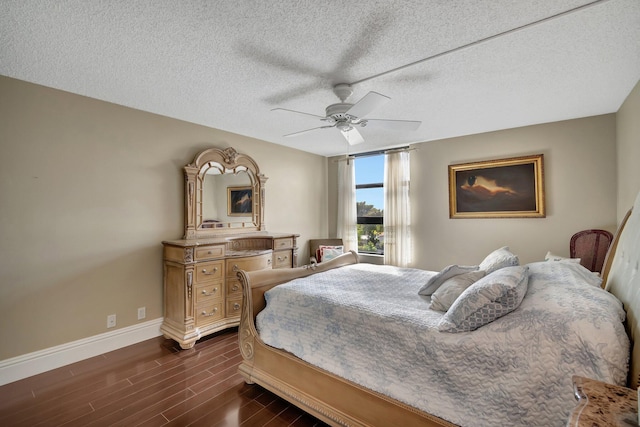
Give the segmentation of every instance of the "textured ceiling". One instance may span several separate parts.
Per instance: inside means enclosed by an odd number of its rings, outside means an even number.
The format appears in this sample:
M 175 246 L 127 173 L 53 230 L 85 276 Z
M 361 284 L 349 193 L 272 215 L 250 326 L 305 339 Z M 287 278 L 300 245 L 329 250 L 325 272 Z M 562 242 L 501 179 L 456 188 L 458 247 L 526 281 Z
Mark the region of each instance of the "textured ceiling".
M 354 153 L 488 131 L 615 112 L 640 78 L 640 0 L 530 0 L 369 1 L 301 0 L 259 1 L 90 0 L 0 0 L 0 74 L 15 78 L 324 155 Z M 392 99 L 367 117 L 423 121 L 418 131 L 399 132 L 362 128 L 365 143 L 350 147 L 336 129 L 324 129 L 288 139 L 282 135 L 327 124 L 311 116 L 272 110 L 275 106 L 324 116 L 325 106 L 339 101 L 331 89 L 337 83 L 354 83 L 351 103 L 373 90 Z M 392 73 L 387 71 L 418 62 Z

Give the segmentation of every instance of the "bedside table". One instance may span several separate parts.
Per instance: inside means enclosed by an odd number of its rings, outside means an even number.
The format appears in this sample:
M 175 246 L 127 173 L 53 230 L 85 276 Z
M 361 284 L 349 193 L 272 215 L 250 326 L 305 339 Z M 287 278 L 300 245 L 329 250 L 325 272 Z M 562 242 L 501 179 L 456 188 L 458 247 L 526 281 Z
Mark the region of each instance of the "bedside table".
M 637 390 L 609 384 L 579 376 L 573 376 L 574 392 L 578 404 L 571 414 L 567 427 L 580 427 L 587 426 L 591 427 L 620 426 L 638 426 L 638 407 Z

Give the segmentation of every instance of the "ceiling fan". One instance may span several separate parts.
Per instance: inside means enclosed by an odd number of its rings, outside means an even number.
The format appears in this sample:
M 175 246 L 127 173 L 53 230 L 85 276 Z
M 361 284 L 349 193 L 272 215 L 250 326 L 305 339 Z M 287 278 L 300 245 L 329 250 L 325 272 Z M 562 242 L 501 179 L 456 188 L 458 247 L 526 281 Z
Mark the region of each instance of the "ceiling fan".
M 351 86 L 347 84 L 338 84 L 332 89 L 341 102 L 329 105 L 326 109 L 326 115 L 324 116 L 282 108 L 275 108 L 271 111 L 284 111 L 316 117 L 329 124 L 284 135 L 284 137 L 293 137 L 317 130 L 334 128 L 338 129 L 350 145 L 362 143 L 364 139 L 357 128 L 367 127 L 401 131 L 414 131 L 420 126 L 421 121 L 374 119 L 363 118 L 368 114 L 390 100 L 390 98 L 377 92 L 371 91 L 354 104 L 345 102 L 353 92 Z

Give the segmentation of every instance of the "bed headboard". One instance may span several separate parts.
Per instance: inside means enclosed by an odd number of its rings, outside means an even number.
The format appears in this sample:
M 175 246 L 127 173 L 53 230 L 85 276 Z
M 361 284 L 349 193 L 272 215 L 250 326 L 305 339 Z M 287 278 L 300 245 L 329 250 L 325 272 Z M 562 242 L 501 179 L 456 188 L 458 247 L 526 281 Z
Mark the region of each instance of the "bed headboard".
M 627 214 L 617 231 L 606 258 L 603 273 L 603 281 L 606 289 L 617 297 L 623 304 L 627 315 L 626 322 L 626 329 L 631 341 L 631 356 L 629 369 L 628 386 L 635 389 L 640 383 L 640 249 L 640 193 L 639 193 L 632 208 Z

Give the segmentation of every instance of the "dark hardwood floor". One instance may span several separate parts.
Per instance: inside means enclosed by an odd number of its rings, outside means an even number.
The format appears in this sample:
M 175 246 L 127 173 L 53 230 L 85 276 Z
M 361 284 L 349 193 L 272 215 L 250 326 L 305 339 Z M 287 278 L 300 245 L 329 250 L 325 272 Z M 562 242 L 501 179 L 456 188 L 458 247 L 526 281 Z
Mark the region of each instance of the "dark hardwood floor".
M 236 370 L 241 360 L 237 340 L 237 330 L 229 330 L 202 340 L 189 350 L 181 350 L 175 342 L 159 337 L 15 382 L 0 387 L 0 426 L 258 426 L 327 426 L 301 410 L 258 386 L 245 384 Z

